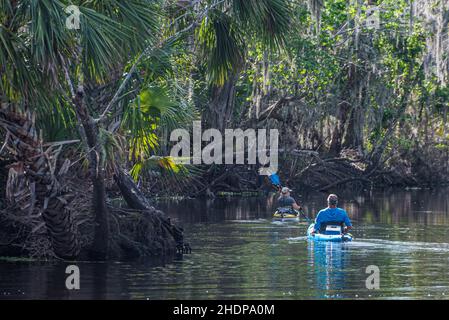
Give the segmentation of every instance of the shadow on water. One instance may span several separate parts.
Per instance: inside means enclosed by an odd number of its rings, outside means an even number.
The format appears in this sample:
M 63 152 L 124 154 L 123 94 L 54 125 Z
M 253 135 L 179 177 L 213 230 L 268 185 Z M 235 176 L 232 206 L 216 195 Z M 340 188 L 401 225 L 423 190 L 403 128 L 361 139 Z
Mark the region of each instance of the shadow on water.
M 308 224 L 304 221 L 296 222 L 272 221 L 271 216 L 275 208 L 275 197 L 251 198 L 229 198 L 210 200 L 165 201 L 158 204 L 160 208 L 184 226 L 187 239 L 194 252 L 178 260 L 123 263 L 77 263 L 81 273 L 81 291 L 68 291 L 65 287 L 65 263 L 32 263 L 0 261 L 0 299 L 9 298 L 38 299 L 48 298 L 57 299 L 290 299 L 323 299 L 336 298 L 387 299 L 446 298 L 449 294 L 449 239 L 448 235 L 449 219 L 447 189 L 435 190 L 386 190 L 363 194 L 343 194 L 341 204 L 348 212 L 355 225 L 354 241 L 350 243 L 309 243 L 305 236 Z M 302 202 L 308 214 L 312 216 L 326 204 L 324 193 L 303 193 L 293 195 Z M 366 267 L 374 264 L 380 268 L 380 290 L 369 290 L 365 287 Z

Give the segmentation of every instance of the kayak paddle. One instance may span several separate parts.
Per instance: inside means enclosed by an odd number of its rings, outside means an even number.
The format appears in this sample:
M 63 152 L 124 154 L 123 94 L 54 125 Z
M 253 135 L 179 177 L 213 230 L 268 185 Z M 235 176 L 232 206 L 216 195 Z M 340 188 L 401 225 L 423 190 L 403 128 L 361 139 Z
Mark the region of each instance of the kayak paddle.
M 298 212 L 298 216 L 300 214 L 308 221 L 306 222 L 313 223 L 311 219 L 306 215 L 302 207 L 300 210 L 296 210 L 294 211 Z

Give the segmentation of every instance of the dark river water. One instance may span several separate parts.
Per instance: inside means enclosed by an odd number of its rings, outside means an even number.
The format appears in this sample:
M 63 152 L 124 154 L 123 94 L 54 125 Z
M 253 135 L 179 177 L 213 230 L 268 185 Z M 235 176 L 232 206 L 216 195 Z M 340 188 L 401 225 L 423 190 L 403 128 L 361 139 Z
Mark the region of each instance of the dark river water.
M 449 217 L 447 189 L 434 190 L 382 190 L 358 196 L 342 195 L 341 206 L 347 210 L 355 227 L 352 233 L 356 239 L 350 243 L 315 243 L 307 241 L 305 235 L 308 223 L 304 222 L 272 222 L 273 198 L 227 198 L 212 200 L 187 200 L 159 203 L 160 208 L 183 224 L 187 240 L 193 248 L 193 253 L 168 262 L 160 261 L 128 263 L 78 263 L 81 276 L 80 290 L 70 291 L 65 288 L 65 263 L 29 263 L 0 260 L 0 299 L 157 299 L 408 299 L 445 299 L 449 297 Z M 301 201 L 309 214 L 313 216 L 325 203 L 326 195 L 321 193 L 314 194 L 296 193 L 295 197 Z M 380 289 L 366 289 L 366 279 L 370 276 L 366 269 L 373 265 L 379 268 Z

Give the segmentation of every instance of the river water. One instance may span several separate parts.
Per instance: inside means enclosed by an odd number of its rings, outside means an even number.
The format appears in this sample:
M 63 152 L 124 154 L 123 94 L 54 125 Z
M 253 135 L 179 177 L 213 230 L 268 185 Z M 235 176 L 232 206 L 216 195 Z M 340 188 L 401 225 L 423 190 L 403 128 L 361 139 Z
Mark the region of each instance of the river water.
M 29 263 L 0 260 L 0 299 L 171 299 L 419 299 L 445 299 L 449 297 L 449 231 L 448 189 L 433 190 L 381 190 L 359 195 L 343 195 L 341 204 L 348 212 L 354 224 L 354 241 L 350 243 L 315 243 L 307 241 L 305 234 L 308 224 L 304 222 L 274 222 L 271 218 L 274 208 L 274 197 L 248 198 L 226 198 L 211 200 L 188 200 L 163 202 L 158 205 L 174 219 L 183 224 L 187 240 L 193 249 L 193 253 L 170 261 L 135 262 L 131 263 L 78 263 L 81 276 L 81 289 L 76 291 L 65 290 L 65 263 Z M 308 213 L 313 216 L 325 203 L 326 195 L 321 193 L 300 193 L 293 195 L 302 202 Z M 366 271 L 368 266 L 378 266 L 380 289 L 367 289 L 366 281 L 370 274 Z

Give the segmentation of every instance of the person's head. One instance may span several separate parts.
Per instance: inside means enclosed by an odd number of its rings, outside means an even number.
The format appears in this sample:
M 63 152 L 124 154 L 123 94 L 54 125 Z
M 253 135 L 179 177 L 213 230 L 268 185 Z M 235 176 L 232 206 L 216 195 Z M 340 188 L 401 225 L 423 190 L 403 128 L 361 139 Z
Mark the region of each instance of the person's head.
M 338 199 L 337 195 L 333 194 L 330 194 L 327 199 L 328 205 L 330 207 L 336 207 L 338 203 Z
M 281 190 L 281 195 L 284 196 L 289 196 L 291 191 L 293 191 L 287 187 L 283 187 Z

